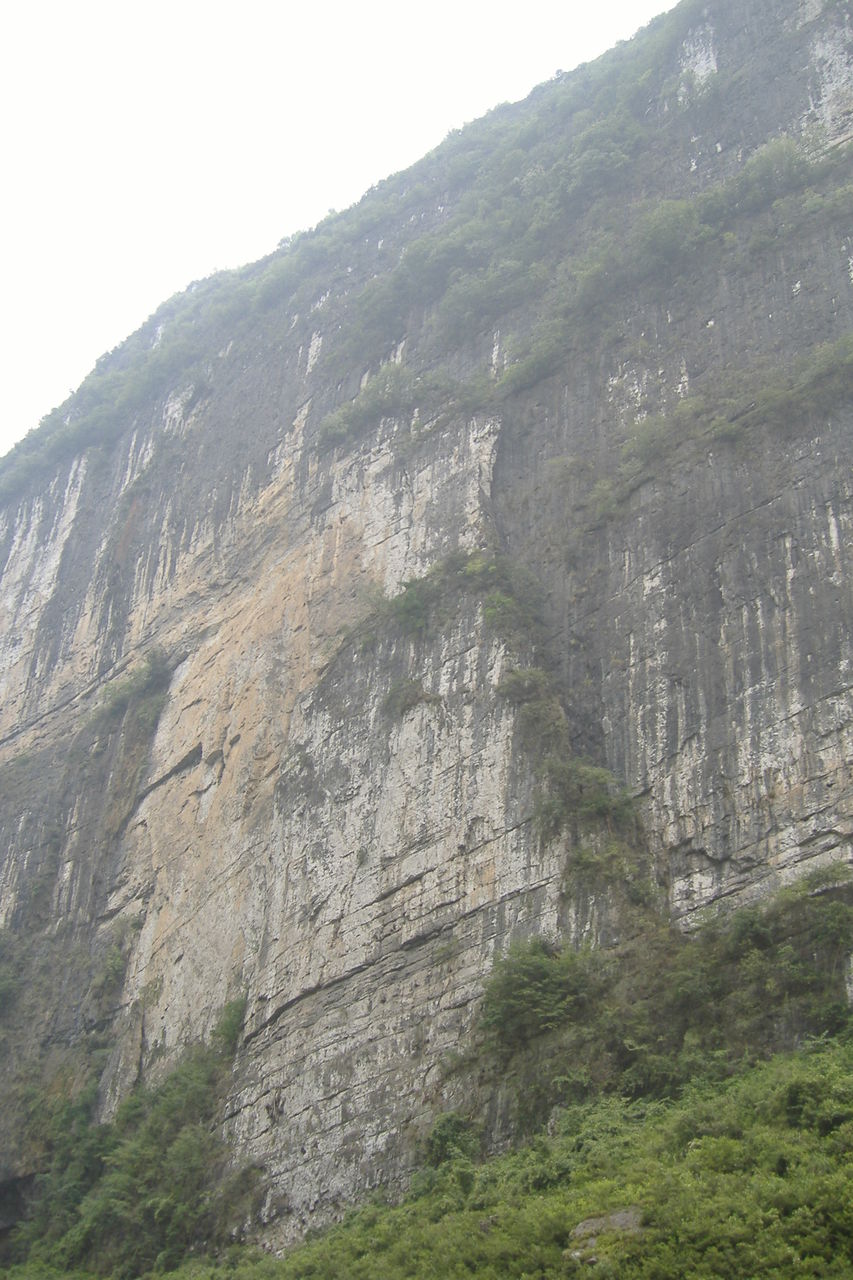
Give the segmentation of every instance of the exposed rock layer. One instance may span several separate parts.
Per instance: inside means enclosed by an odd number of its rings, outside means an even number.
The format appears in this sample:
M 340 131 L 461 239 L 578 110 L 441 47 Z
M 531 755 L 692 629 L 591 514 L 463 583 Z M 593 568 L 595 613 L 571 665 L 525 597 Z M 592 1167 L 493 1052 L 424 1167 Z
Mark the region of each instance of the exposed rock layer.
M 422 420 L 398 411 L 378 415 L 361 437 L 334 448 L 317 446 L 323 417 L 388 359 L 419 372 L 436 345 L 428 306 L 412 312 L 406 334 L 391 331 L 375 363 L 331 379 L 325 358 L 345 337 L 346 298 L 392 264 L 415 234 L 406 220 L 352 244 L 352 259 L 306 307 L 279 304 L 233 340 L 220 320 L 204 380 L 181 381 L 130 419 L 111 447 L 80 452 L 8 503 L 0 518 L 0 729 L 4 762 L 0 915 L 8 931 L 43 937 L 43 955 L 63 957 L 63 979 L 11 1021 L 6 1046 L 12 1072 L 36 1047 L 54 1054 L 108 1023 L 114 1046 L 103 1080 L 103 1108 L 209 1030 L 225 1000 L 246 992 L 249 1006 L 226 1126 L 240 1153 L 268 1171 L 268 1235 L 280 1241 L 379 1182 L 400 1186 L 430 1116 L 473 1087 L 444 1069 L 470 1028 L 492 955 L 516 935 L 541 931 L 612 943 L 626 924 L 606 899 L 568 897 L 563 870 L 576 830 L 545 839 L 533 820 L 538 762 L 499 683 L 514 666 L 549 665 L 577 749 L 597 757 L 637 796 L 658 881 L 684 922 L 722 897 L 748 899 L 820 862 L 850 857 L 853 750 L 850 545 L 853 412 L 844 402 L 748 433 L 671 435 L 628 483 L 616 476 L 636 423 L 713 389 L 733 373 L 789 364 L 796 354 L 853 330 L 853 238 L 832 213 L 736 258 L 701 258 L 664 284 L 625 291 L 616 333 L 595 318 L 568 340 L 560 366 L 516 394 Z M 661 142 L 649 158 L 646 195 L 696 194 L 735 174 L 761 143 L 785 130 L 814 150 L 836 144 L 851 128 L 850 23 L 846 5 L 791 4 L 781 25 L 774 4 L 692 6 L 654 77 Z M 502 628 L 495 592 L 459 589 L 415 624 L 380 603 L 458 552 L 522 564 L 538 583 L 539 605 Z M 497 377 L 511 363 L 500 321 L 442 353 L 454 378 Z M 168 696 L 122 692 L 120 682 L 157 648 L 169 664 Z M 114 988 L 103 980 L 104 959 L 117 947 L 127 965 Z M 427 204 L 416 232 L 450 217 L 443 204 Z M 521 335 L 536 323 L 522 305 L 507 322 Z M 707 98 L 723 71 L 731 77 L 719 100 Z

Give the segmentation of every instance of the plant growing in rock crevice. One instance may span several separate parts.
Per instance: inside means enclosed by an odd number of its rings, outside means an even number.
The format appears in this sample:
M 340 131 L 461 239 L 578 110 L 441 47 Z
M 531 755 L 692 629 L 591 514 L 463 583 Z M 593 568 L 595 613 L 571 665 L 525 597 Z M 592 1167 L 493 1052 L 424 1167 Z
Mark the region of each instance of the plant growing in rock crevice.
M 141 732 L 150 732 L 155 727 L 166 700 L 171 674 L 171 668 L 168 657 L 161 648 L 154 648 L 148 653 L 140 666 L 106 686 L 100 705 L 92 716 L 91 723 L 95 729 L 108 729 L 120 722 L 131 711 Z
M 608 770 L 572 752 L 566 713 L 548 674 L 541 668 L 509 669 L 496 691 L 516 708 L 521 741 L 534 758 L 538 785 L 534 808 L 535 823 L 543 839 L 552 839 L 570 822 L 576 830 L 592 823 L 603 823 L 610 829 L 627 828 L 633 818 L 631 797 Z
M 425 575 L 407 580 L 396 594 L 381 598 L 349 635 L 364 642 L 382 630 L 392 628 L 411 638 L 424 639 L 450 624 L 457 617 L 462 599 L 477 599 L 482 601 L 485 624 L 507 640 L 529 644 L 541 628 L 540 591 L 530 575 L 508 558 L 484 549 L 472 552 L 457 551 L 440 560 Z
M 383 703 L 383 711 L 390 719 L 403 719 L 406 714 L 417 706 L 423 704 L 437 704 L 441 703 L 441 698 L 426 691 L 420 681 L 412 679 L 402 679 L 394 682 Z

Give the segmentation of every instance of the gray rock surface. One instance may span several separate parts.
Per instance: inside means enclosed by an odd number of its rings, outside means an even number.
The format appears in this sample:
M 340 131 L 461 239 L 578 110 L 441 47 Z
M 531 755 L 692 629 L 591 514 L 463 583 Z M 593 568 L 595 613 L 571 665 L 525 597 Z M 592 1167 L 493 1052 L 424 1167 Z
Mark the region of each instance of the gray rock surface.
M 736 373 L 791 365 L 799 353 L 853 331 L 853 225 L 837 208 L 784 236 L 772 211 L 756 221 L 767 242 L 697 262 L 660 290 L 637 285 L 604 331 L 595 319 L 569 339 L 560 366 L 512 397 L 427 420 L 405 413 L 378 414 L 360 438 L 318 448 L 320 425 L 382 362 L 332 378 L 325 360 L 342 340 L 348 295 L 394 262 L 414 234 L 408 216 L 353 244 L 352 257 L 314 298 L 272 307 L 236 336 L 217 318 L 205 368 L 132 414 L 112 445 L 60 460 L 0 511 L 0 925 L 30 940 L 41 982 L 9 1017 L 3 1049 L 11 1079 L 109 1029 L 102 1113 L 139 1078 L 157 1079 L 187 1044 L 209 1034 L 225 1001 L 246 994 L 247 1016 L 224 1126 L 237 1155 L 264 1166 L 266 1239 L 281 1244 L 378 1184 L 401 1188 L 433 1116 L 477 1093 L 476 1073 L 447 1068 L 472 1029 L 490 961 L 516 937 L 540 933 L 614 944 L 626 922 L 606 896 L 566 892 L 565 865 L 577 830 L 545 839 L 534 821 L 538 759 L 499 683 L 514 666 L 548 665 L 575 749 L 607 766 L 636 798 L 657 883 L 686 928 L 713 903 L 748 901 L 822 863 L 850 859 L 853 821 L 853 577 L 850 572 L 853 411 L 849 402 L 746 432 L 674 434 L 626 473 L 625 442 L 646 420 L 718 390 Z M 814 151 L 837 145 L 853 128 L 850 19 L 847 5 L 747 3 L 710 3 L 663 56 L 647 109 L 660 115 L 660 140 L 648 161 L 646 197 L 693 195 L 738 172 L 760 143 L 786 132 Z M 406 627 L 385 602 L 456 553 L 506 556 L 536 581 L 541 616 L 501 629 L 487 591 L 453 593 L 425 627 Z M 446 349 L 440 358 L 455 378 L 497 377 L 514 359 L 505 334 L 534 328 L 524 309 Z M 103 713 L 103 698 L 158 649 L 171 672 L 162 706 Z M 428 307 L 382 357 L 419 371 L 436 347 Z M 26 1174 L 26 1159 L 7 1130 L 0 1178 Z M 112 988 L 103 979 L 105 959 L 117 947 L 125 970 Z M 428 203 L 416 230 L 442 225 L 448 211 Z

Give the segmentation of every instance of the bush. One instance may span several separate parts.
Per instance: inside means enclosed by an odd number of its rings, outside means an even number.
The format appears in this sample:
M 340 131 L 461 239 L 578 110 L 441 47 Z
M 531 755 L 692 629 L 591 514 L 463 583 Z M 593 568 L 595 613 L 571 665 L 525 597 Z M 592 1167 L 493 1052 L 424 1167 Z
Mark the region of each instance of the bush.
M 569 822 L 582 825 L 601 820 L 609 826 L 620 826 L 629 821 L 632 815 L 631 797 L 608 770 L 580 757 L 569 755 L 551 755 L 545 758 L 541 767 L 542 784 L 537 798 L 535 818 L 543 839 L 553 838 Z
M 195 1244 L 221 1240 L 231 1189 L 224 1178 L 228 1152 L 214 1132 L 225 1076 L 242 1022 L 245 1002 L 237 999 L 225 1007 L 213 1037 L 215 1048 L 193 1048 L 157 1088 L 137 1088 L 121 1105 L 113 1122 L 99 1125 L 93 1121 L 98 1087 L 93 1079 L 76 1098 L 55 1104 L 48 1132 L 50 1166 L 40 1180 L 33 1217 L 15 1232 L 14 1249 L 18 1259 L 67 1270 L 80 1267 L 97 1274 L 128 1278 L 176 1266 Z
M 129 709 L 134 709 L 149 728 L 153 729 L 164 704 L 171 673 L 169 662 L 164 652 L 159 647 L 148 652 L 142 665 L 125 676 L 106 685 L 101 705 L 95 715 L 96 720 L 107 724 L 121 720 Z
M 546 672 L 540 668 L 520 668 L 518 669 L 509 669 L 502 678 L 497 687 L 497 693 L 516 707 L 532 702 L 538 702 L 551 693 L 550 680 Z
M 230 1057 L 236 1052 L 237 1047 L 244 1022 L 247 999 L 243 996 L 226 1003 L 213 1032 L 213 1043 L 219 1045 L 224 1053 Z
M 641 220 L 633 235 L 631 244 L 633 273 L 640 279 L 653 277 L 662 281 L 670 281 L 687 265 L 710 235 L 709 229 L 700 222 L 695 202 L 687 200 L 663 200 Z
M 578 951 L 539 938 L 513 949 L 495 964 L 484 990 L 482 1021 L 487 1040 L 493 1044 L 505 1066 L 511 1059 L 521 1121 L 530 1128 L 541 1122 L 556 1104 L 613 1091 L 634 1098 L 673 1096 L 691 1079 L 720 1080 L 738 1069 L 738 1065 L 802 1043 L 810 1035 L 840 1034 L 851 1025 L 845 987 L 845 962 L 853 943 L 853 908 L 847 881 L 814 886 L 807 881 L 780 893 L 759 907 L 743 909 L 688 936 L 646 914 L 639 933 L 634 912 L 631 941 L 609 952 Z M 594 895 L 603 882 L 616 875 L 628 882 L 635 873 L 627 850 L 607 845 L 601 850 L 576 849 L 569 867 L 576 892 L 585 886 Z
M 592 1001 L 600 995 L 605 985 L 605 968 L 600 957 L 587 950 L 562 949 L 538 937 L 526 943 L 514 944 L 505 957 L 497 960 L 484 989 L 482 1023 L 502 1052 L 508 1054 L 528 1044 L 534 1037 L 583 1017 Z
M 530 640 L 538 631 L 541 624 L 538 590 L 532 580 L 504 557 L 492 556 L 483 550 L 471 553 L 455 552 L 436 564 L 422 577 L 407 580 L 396 595 L 381 600 L 371 615 L 353 632 L 362 634 L 378 626 L 391 624 L 410 636 L 424 637 L 433 628 L 445 624 L 456 615 L 461 598 L 480 598 L 483 602 L 485 622 L 506 638 Z
M 731 190 L 734 207 L 746 212 L 754 212 L 765 207 L 785 193 L 806 186 L 813 169 L 792 138 L 782 136 L 763 145 L 747 160 L 741 173 L 732 181 Z
M 393 684 L 383 703 L 383 710 L 385 714 L 394 719 L 402 719 L 410 711 L 422 703 L 435 703 L 440 702 L 440 698 L 425 691 L 421 682 L 413 679 L 398 680 Z
M 470 1120 L 455 1112 L 448 1112 L 438 1117 L 424 1143 L 424 1161 L 430 1167 L 436 1168 L 447 1162 L 458 1158 L 473 1159 L 479 1152 L 479 1139 L 474 1126 Z
M 0 1020 L 12 1008 L 21 989 L 22 981 L 20 970 L 20 964 L 16 942 L 11 932 L 4 928 L 0 932 Z

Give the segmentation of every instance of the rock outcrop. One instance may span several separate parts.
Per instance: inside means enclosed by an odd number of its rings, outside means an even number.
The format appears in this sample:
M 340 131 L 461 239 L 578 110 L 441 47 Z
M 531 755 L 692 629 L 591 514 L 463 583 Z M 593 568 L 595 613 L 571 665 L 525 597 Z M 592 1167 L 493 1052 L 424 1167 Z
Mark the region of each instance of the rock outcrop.
M 478 1086 L 447 1064 L 472 1027 L 490 960 L 516 936 L 560 933 L 610 946 L 632 926 L 617 895 L 568 889 L 564 870 L 576 845 L 602 839 L 600 823 L 541 822 L 549 742 L 606 770 L 633 795 L 655 890 L 685 927 L 713 904 L 750 900 L 818 865 L 850 858 L 853 817 L 853 583 L 848 564 L 851 535 L 853 248 L 845 141 L 853 128 L 853 29 L 847 4 L 789 3 L 714 1 L 683 6 L 593 67 L 562 77 L 461 135 L 337 220 L 243 273 L 197 286 L 101 363 L 31 467 L 12 454 L 0 522 L 0 851 L 2 937 L 26 953 L 27 993 L 4 1011 L 8 1078 L 41 1060 L 65 1065 L 95 1037 L 103 1048 L 102 1110 L 210 1031 L 224 1002 L 244 993 L 248 1006 L 225 1127 L 238 1155 L 264 1167 L 266 1236 L 283 1242 L 378 1184 L 401 1187 L 432 1116 Z M 501 253 L 478 255 L 471 228 L 484 154 L 490 179 L 520 210 Z M 540 673 L 552 722 L 534 729 L 506 679 L 524 669 Z M 8 1120 L 1 1177 L 30 1173 Z

